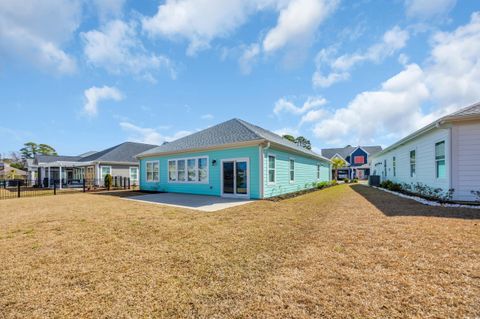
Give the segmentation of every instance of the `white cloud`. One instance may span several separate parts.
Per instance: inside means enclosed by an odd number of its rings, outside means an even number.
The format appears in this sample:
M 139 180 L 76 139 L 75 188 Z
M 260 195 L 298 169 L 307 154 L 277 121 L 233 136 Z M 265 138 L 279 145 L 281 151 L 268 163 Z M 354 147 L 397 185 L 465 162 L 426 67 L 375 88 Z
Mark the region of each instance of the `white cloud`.
M 385 136 L 397 139 L 429 123 L 439 117 L 454 111 L 461 107 L 474 103 L 480 99 L 480 13 L 474 13 L 467 25 L 459 27 L 452 32 L 437 33 L 433 38 L 431 51 L 424 67 L 413 63 L 405 66 L 404 70 L 384 82 L 379 90 L 362 92 L 355 97 L 346 107 L 338 109 L 317 123 L 314 130 L 315 135 L 330 144 L 359 143 L 372 143 Z M 427 109 L 426 104 L 435 106 Z
M 331 1 L 323 0 L 232 0 L 228 1 L 222 0 L 168 0 L 159 6 L 155 15 L 151 17 L 143 17 L 142 22 L 143 29 L 151 36 L 159 36 L 174 40 L 183 38 L 189 42 L 187 54 L 194 55 L 199 51 L 210 47 L 210 43 L 215 39 L 227 37 L 247 21 L 249 16 L 263 10 L 273 10 L 280 13 L 276 26 L 269 30 L 262 44 L 263 49 L 267 52 L 271 52 L 281 48 L 292 42 L 297 44 L 301 41 L 309 40 L 318 27 L 335 8 L 338 0 Z
M 303 115 L 301 119 L 300 124 L 301 125 L 305 123 L 315 122 L 321 119 L 322 118 L 327 116 L 327 112 L 326 111 L 322 109 L 317 109 L 319 110 L 313 110 L 309 111 L 304 115 Z
M 92 30 L 81 34 L 85 44 L 84 51 L 88 63 L 94 66 L 104 68 L 109 72 L 115 74 L 126 73 L 136 75 L 154 81 L 151 71 L 162 69 L 167 69 L 171 74 L 172 78 L 175 78 L 176 74 L 171 62 L 168 58 L 162 55 L 157 55 L 147 52 L 142 43 L 137 36 L 136 26 L 134 22 L 127 23 L 120 20 L 114 20 L 106 24 L 99 30 Z
M 317 68 L 312 78 L 313 85 L 317 87 L 328 87 L 337 82 L 345 80 L 350 77 L 349 71 L 357 64 L 366 61 L 377 63 L 382 61 L 404 47 L 409 39 L 409 35 L 407 31 L 396 26 L 384 33 L 381 41 L 371 46 L 364 52 L 360 52 L 353 54 L 345 54 L 336 58 L 331 57 L 337 51 L 331 48 L 327 49 L 323 49 L 317 54 L 316 61 Z M 322 72 L 322 68 L 327 64 L 330 69 L 330 73 L 325 76 Z
M 252 1 L 234 0 L 229 1 L 219 0 L 167 0 L 166 3 L 159 5 L 157 13 L 152 17 L 145 17 L 142 21 L 143 29 L 152 36 L 161 36 L 173 39 L 179 37 L 189 40 L 188 54 L 193 54 L 202 49 L 209 47 L 210 42 L 215 38 L 227 36 L 246 21 L 247 14 L 254 8 Z
M 80 1 L 54 0 L 49 1 L 35 0 L 2 0 L 0 7 L 0 53 L 13 60 L 26 61 L 39 68 L 61 74 L 73 73 L 76 69 L 76 63 L 74 58 L 65 52 L 62 48 L 72 37 L 79 25 L 82 11 Z M 54 19 L 51 14 L 55 13 Z
M 456 0 L 405 0 L 406 13 L 408 17 L 414 18 L 425 19 L 442 16 L 448 13 L 456 4 Z
M 133 124 L 129 122 L 120 122 L 119 125 L 124 131 L 132 133 L 133 135 L 129 137 L 130 140 L 150 144 L 162 145 L 165 142 L 169 142 L 188 135 L 193 132 L 187 131 L 179 131 L 170 136 L 162 134 L 156 129 L 152 128 L 147 128 L 138 126 Z
M 126 0 L 93 0 L 93 4 L 96 11 L 101 21 L 106 21 L 110 19 L 115 19 L 121 17 L 123 12 L 123 8 Z
M 272 131 L 276 134 L 281 136 L 286 135 L 299 136 L 299 131 L 297 130 L 299 129 L 286 127 L 284 128 L 279 129 Z
M 87 115 L 92 116 L 97 115 L 98 111 L 98 103 L 103 100 L 110 100 L 119 101 L 124 98 L 122 93 L 115 87 L 104 86 L 102 87 L 92 87 L 84 91 L 84 95 L 86 99 L 86 103 L 84 106 L 84 111 Z
M 283 112 L 298 115 L 303 114 L 308 111 L 324 105 L 328 102 L 324 98 L 320 97 L 308 97 L 306 101 L 304 102 L 302 106 L 297 106 L 291 101 L 284 97 L 282 97 L 276 102 L 273 110 L 274 114 L 278 115 Z
M 297 43 L 307 41 L 311 38 L 319 26 L 337 7 L 338 1 L 316 0 L 292 0 L 286 7 L 281 10 L 278 18 L 277 25 L 268 32 L 263 42 L 263 48 L 267 53 L 275 51 L 285 46 L 289 43 Z
M 383 83 L 380 90 L 363 92 L 355 97 L 345 108 L 337 109 L 333 114 L 317 123 L 314 130 L 315 135 L 330 144 L 337 144 L 347 137 L 354 138 L 364 143 L 371 143 L 374 136 L 387 132 L 396 132 L 403 134 L 415 128 L 421 118 L 421 103 L 429 97 L 428 89 L 423 82 L 424 74 L 419 65 L 411 64 L 403 71 Z
M 255 61 L 260 52 L 260 48 L 259 44 L 255 43 L 254 43 L 244 49 L 243 53 L 239 59 L 239 62 L 240 68 L 243 74 L 248 74 L 251 72 L 253 64 Z
M 201 116 L 201 119 L 206 120 L 210 120 L 214 118 L 215 117 L 211 114 L 205 114 Z

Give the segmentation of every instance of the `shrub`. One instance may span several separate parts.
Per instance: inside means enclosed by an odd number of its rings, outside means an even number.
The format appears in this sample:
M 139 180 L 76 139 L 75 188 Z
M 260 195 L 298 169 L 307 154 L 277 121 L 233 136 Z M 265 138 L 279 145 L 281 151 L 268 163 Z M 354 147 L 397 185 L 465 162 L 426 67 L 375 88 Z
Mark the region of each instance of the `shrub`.
M 343 181 L 345 183 L 349 183 L 349 179 L 348 178 L 344 178 Z
M 331 182 L 330 180 L 330 185 L 333 186 L 338 184 L 338 181 L 336 180 L 332 180 Z
M 398 183 L 395 183 L 389 180 L 384 180 L 380 185 L 380 187 L 393 191 L 398 192 L 402 191 L 403 189 L 402 185 Z
M 473 190 L 472 189 L 471 194 L 476 197 L 476 201 L 480 201 L 480 191 L 476 190 L 478 191 Z
M 349 182 L 354 183 L 358 183 L 358 179 L 356 178 L 353 179 Z
M 321 189 L 329 186 L 330 184 L 331 183 L 325 181 L 323 182 L 318 182 L 316 185 L 317 189 Z
M 110 174 L 106 174 L 104 180 L 104 186 L 109 190 L 110 190 L 112 183 L 113 178 L 112 177 Z

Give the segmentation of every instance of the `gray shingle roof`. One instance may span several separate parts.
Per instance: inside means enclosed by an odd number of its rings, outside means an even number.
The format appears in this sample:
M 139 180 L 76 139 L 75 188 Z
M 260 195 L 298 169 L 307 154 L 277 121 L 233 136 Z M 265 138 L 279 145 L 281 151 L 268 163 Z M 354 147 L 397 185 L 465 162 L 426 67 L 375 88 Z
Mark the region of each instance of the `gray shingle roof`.
M 480 115 L 480 102 L 478 103 L 477 103 L 461 109 L 460 110 L 446 116 L 444 117 L 447 119 L 451 119 L 467 117 L 472 116 Z
M 322 156 L 310 150 L 308 150 L 291 142 L 272 132 L 242 120 L 235 118 L 179 139 L 158 147 L 149 150 L 138 155 L 139 157 L 143 157 L 151 155 L 166 153 L 173 153 L 218 146 L 245 142 L 256 141 L 260 142 L 265 141 L 271 142 L 308 155 L 318 158 L 323 158 Z
M 338 154 L 344 159 L 352 153 L 358 146 L 352 146 L 348 145 L 348 146 L 341 148 L 334 148 L 322 149 L 322 155 L 327 158 L 331 159 L 337 154 Z M 382 151 L 382 147 L 380 146 L 360 146 L 361 148 L 367 152 L 370 156 Z
M 37 154 L 35 157 L 35 164 L 44 163 L 50 163 L 59 161 L 66 162 L 73 162 L 77 161 L 82 157 L 76 156 L 61 156 L 47 155 L 43 155 Z
M 121 162 L 130 163 L 139 161 L 134 157 L 138 154 L 146 151 L 153 148 L 157 147 L 157 145 L 146 144 L 142 143 L 128 142 L 123 143 L 104 150 L 100 151 L 88 156 L 78 158 L 78 162 Z

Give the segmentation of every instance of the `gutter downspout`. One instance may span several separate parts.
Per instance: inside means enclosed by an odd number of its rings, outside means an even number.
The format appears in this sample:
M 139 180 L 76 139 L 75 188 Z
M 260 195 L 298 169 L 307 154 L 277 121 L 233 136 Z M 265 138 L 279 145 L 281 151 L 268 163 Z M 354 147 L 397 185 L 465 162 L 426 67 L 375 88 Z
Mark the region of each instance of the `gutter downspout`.
M 271 148 L 271 143 L 269 142 L 267 142 L 267 146 L 261 151 L 261 197 L 263 200 L 264 196 L 264 188 L 265 180 L 266 176 L 264 174 L 264 170 L 265 164 L 264 159 L 266 151 Z M 261 148 L 262 150 L 262 145 Z

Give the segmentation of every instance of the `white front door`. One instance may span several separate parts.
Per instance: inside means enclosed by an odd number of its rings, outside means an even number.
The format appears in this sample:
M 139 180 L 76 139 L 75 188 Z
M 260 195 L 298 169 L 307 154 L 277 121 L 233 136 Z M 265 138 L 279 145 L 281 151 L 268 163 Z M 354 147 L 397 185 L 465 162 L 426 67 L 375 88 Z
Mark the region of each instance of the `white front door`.
M 222 196 L 227 197 L 249 197 L 249 163 L 248 159 L 228 159 L 222 160 L 221 175 L 221 182 Z

